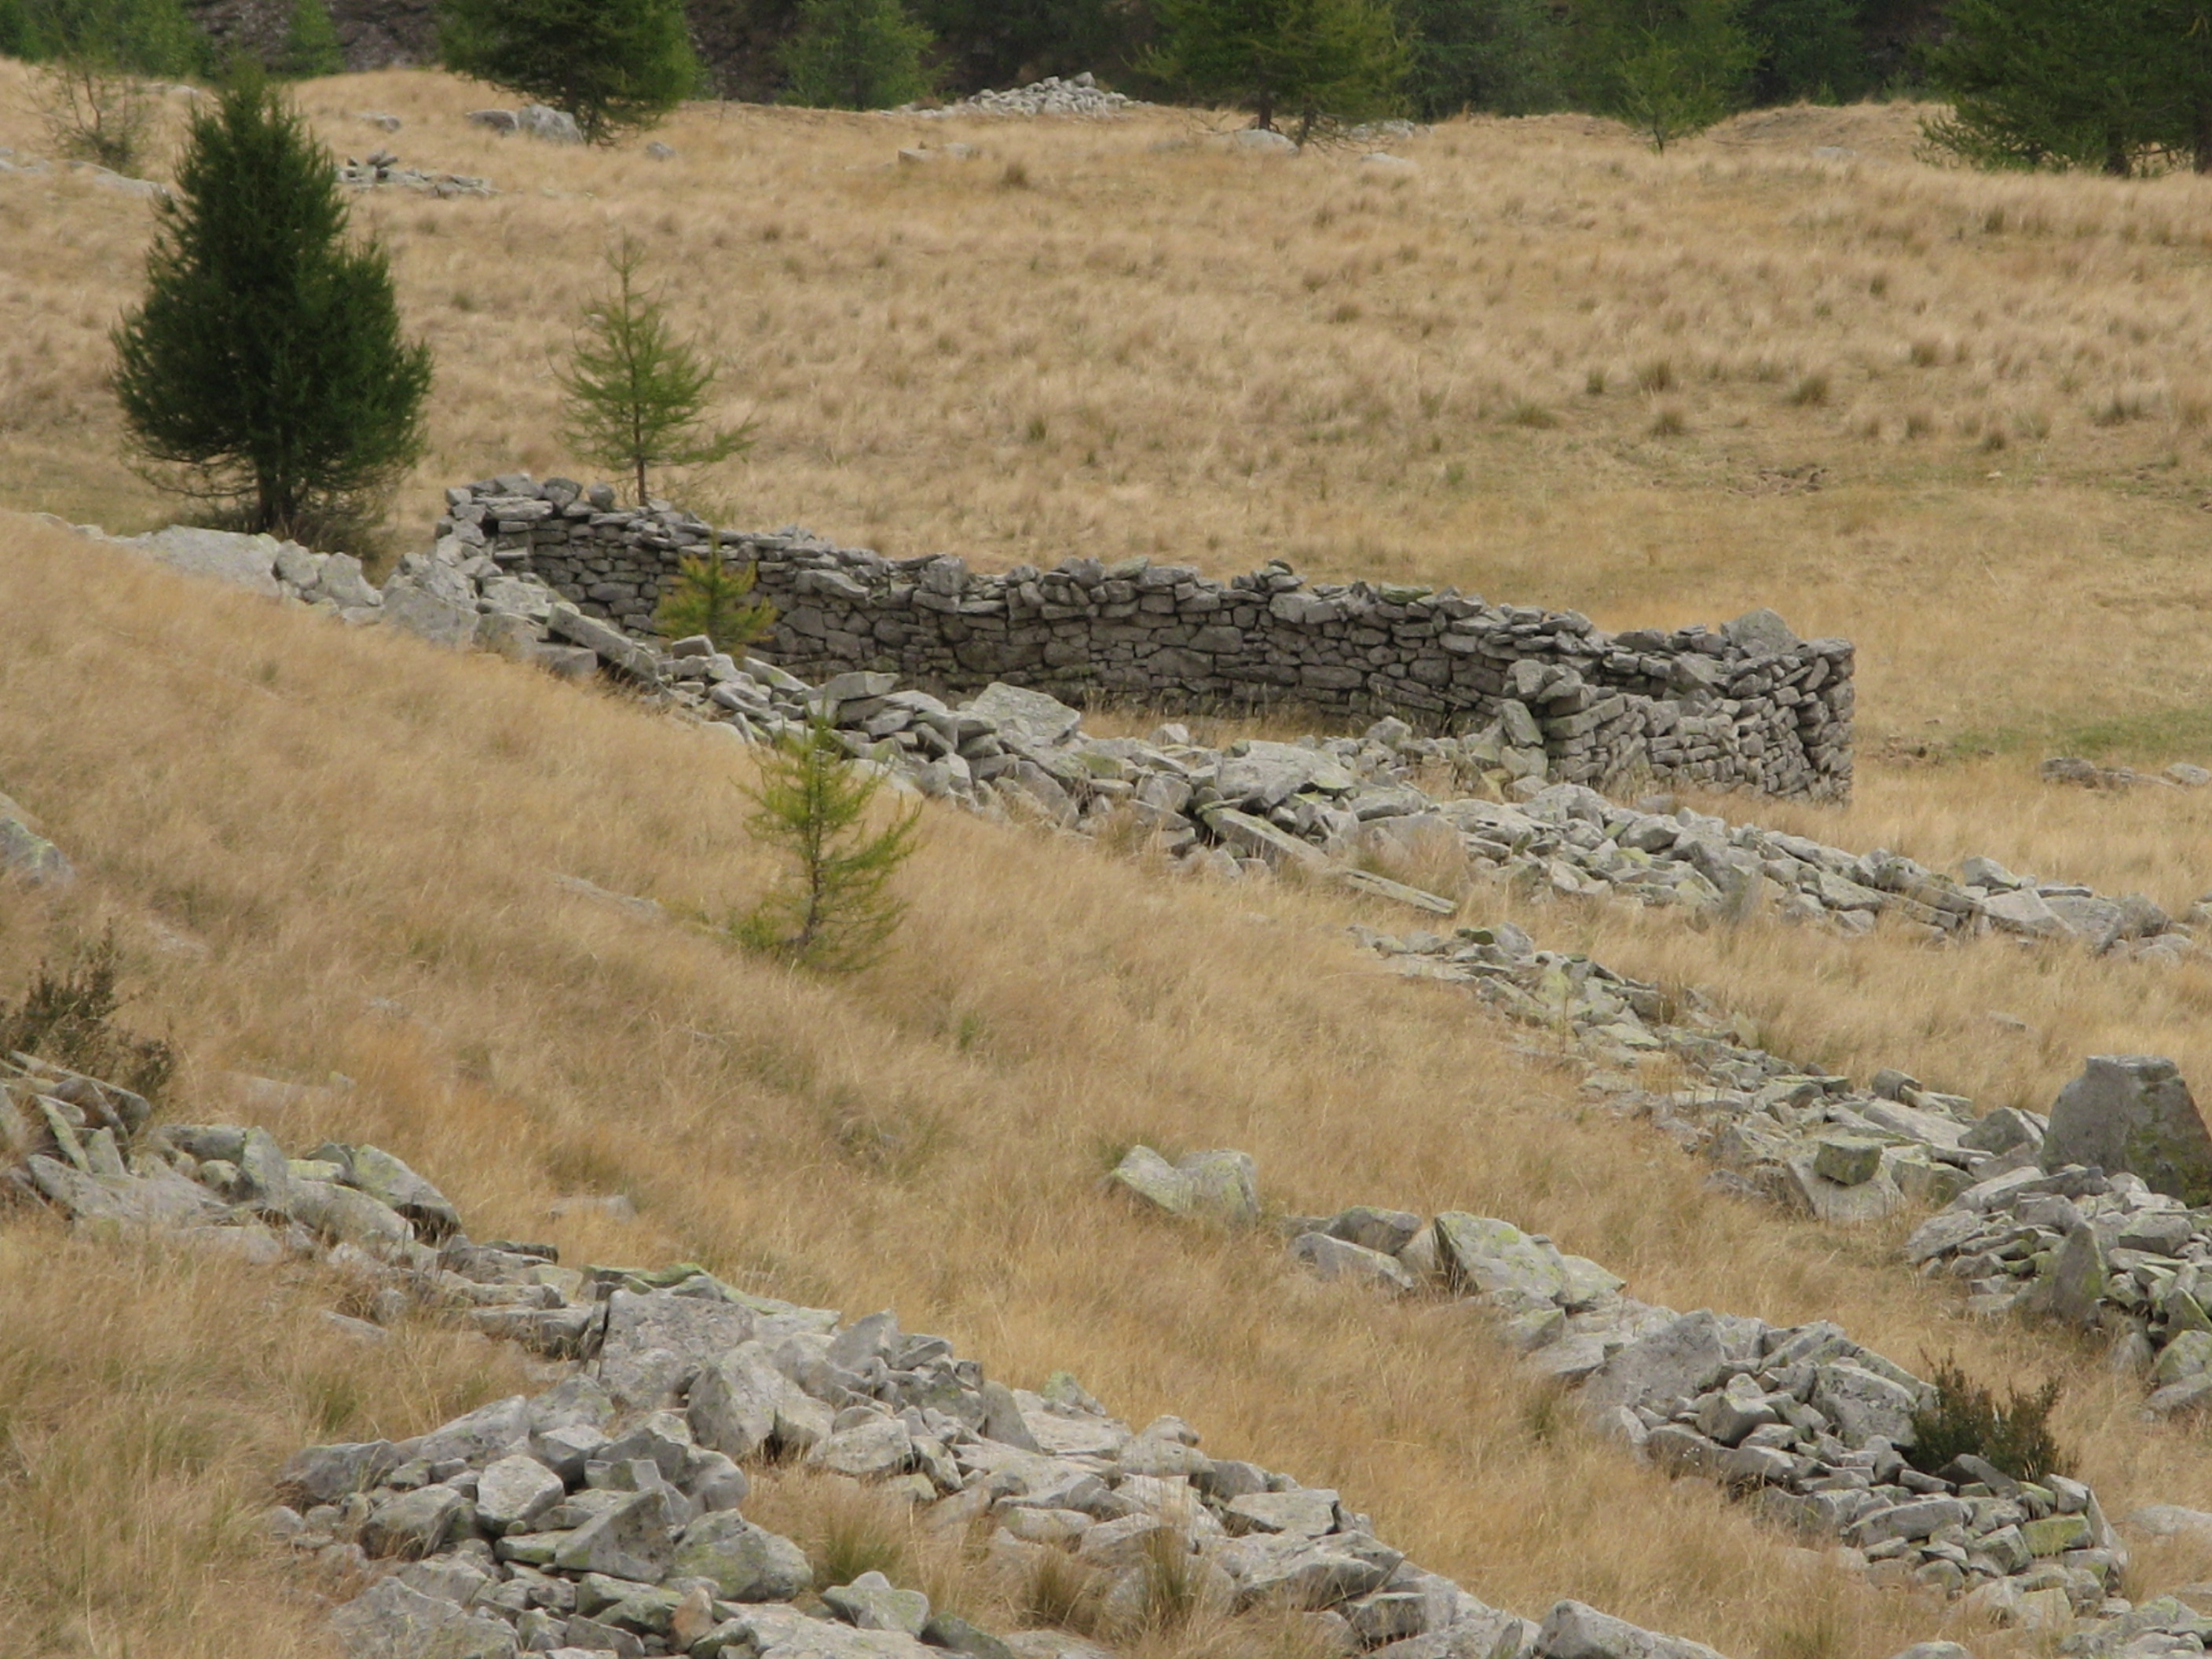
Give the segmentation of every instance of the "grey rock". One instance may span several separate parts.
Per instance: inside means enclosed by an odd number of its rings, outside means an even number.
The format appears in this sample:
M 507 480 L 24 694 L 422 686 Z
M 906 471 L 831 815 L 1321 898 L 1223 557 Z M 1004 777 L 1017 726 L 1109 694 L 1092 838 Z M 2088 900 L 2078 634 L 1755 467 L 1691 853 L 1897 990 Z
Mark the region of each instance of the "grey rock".
M 2169 1060 L 2145 1055 L 2106 1055 L 2089 1058 L 2081 1074 L 2066 1086 L 2055 1106 L 2041 1155 L 2045 1169 L 2072 1164 L 2133 1173 L 2157 1191 L 2195 1206 L 2212 1206 L 2212 1139 L 2177 1067 Z
M 658 1408 L 676 1397 L 709 1362 L 754 1337 L 757 1322 L 751 1310 L 731 1304 L 660 1291 L 641 1292 L 617 1290 L 609 1296 L 606 1331 L 598 1364 L 598 1378 L 617 1404 L 628 1408 Z
M 518 1650 L 514 1629 L 491 1613 L 465 1611 L 450 1601 L 424 1595 L 396 1578 L 381 1579 L 359 1597 L 337 1608 L 331 1622 L 348 1659 L 514 1659 Z
M 895 1589 L 881 1571 L 865 1572 L 848 1584 L 823 1590 L 822 1601 L 840 1620 L 861 1630 L 896 1632 L 919 1638 L 929 1620 L 931 1610 L 928 1597 L 915 1590 Z
M 308 1447 L 293 1455 L 280 1469 L 276 1482 L 279 1491 L 304 1505 L 333 1504 L 355 1493 L 368 1491 L 380 1483 L 404 1460 L 390 1441 L 380 1440 L 368 1443 L 348 1443 Z
M 1002 735 L 1030 746 L 1049 750 L 1066 741 L 1081 724 L 1081 713 L 1044 693 L 995 681 L 964 706 L 961 712 L 991 723 Z
M 444 1485 L 431 1485 L 386 1498 L 374 1508 L 361 1538 L 364 1548 L 372 1555 L 417 1559 L 434 1553 L 443 1546 L 470 1504 L 461 1492 Z
M 1577 1601 L 1563 1600 L 1553 1607 L 1542 1623 L 1534 1649 L 1540 1659 L 1720 1659 L 1715 1650 L 1680 1638 L 1656 1635 Z
M 1414 1276 L 1393 1256 L 1314 1231 L 1299 1236 L 1291 1245 L 1291 1255 L 1325 1279 L 1347 1279 L 1367 1286 L 1401 1296 L 1419 1288 Z
M 1802 643 L 1778 614 L 1771 609 L 1760 608 L 1749 611 L 1723 626 L 1723 635 L 1734 645 L 1750 651 L 1780 653 L 1791 651 Z
M 187 574 L 216 580 L 273 599 L 281 594 L 276 574 L 279 544 L 272 538 L 177 525 L 134 539 L 131 543 L 170 568 Z
M 481 1474 L 476 1502 L 481 1522 L 501 1531 L 522 1532 L 567 1495 L 562 1480 L 536 1458 L 520 1455 L 496 1459 Z
M 564 1572 L 597 1573 L 646 1583 L 655 1583 L 667 1575 L 675 1559 L 665 1500 L 659 1489 L 635 1493 L 570 1533 L 555 1552 L 554 1565 Z
M 76 875 L 71 863 L 58 847 L 37 833 L 20 806 L 5 794 L 0 794 L 0 870 L 27 884 L 63 890 L 72 884 Z
M 1623 1347 L 1592 1376 L 1583 1389 L 1583 1401 L 1594 1411 L 1613 1406 L 1647 1406 L 1664 1411 L 1668 1401 L 1686 1402 L 1703 1394 L 1717 1382 L 1742 1350 L 1742 1345 L 1731 1343 L 1729 1331 L 1718 1316 L 1703 1310 L 1682 1316 L 1663 1328 Z
M 347 1165 L 347 1181 L 353 1186 L 410 1221 L 426 1241 L 437 1243 L 461 1231 L 459 1209 L 431 1183 L 421 1176 L 398 1157 L 373 1146 L 350 1147 Z
M 738 1602 L 787 1601 L 805 1592 L 812 1584 L 812 1570 L 803 1551 L 791 1540 L 750 1523 L 732 1511 L 705 1514 L 687 1525 L 673 1554 L 672 1570 L 676 1577 L 710 1579 L 721 1598 Z
M 1366 1206 L 1354 1206 L 1333 1217 L 1322 1230 L 1332 1237 L 1373 1250 L 1395 1256 L 1422 1230 L 1423 1218 L 1412 1212 L 1382 1209 Z
M 1177 1218 L 1238 1227 L 1255 1224 L 1260 1216 L 1255 1165 L 1248 1154 L 1227 1150 L 1194 1152 L 1172 1165 L 1152 1148 L 1140 1146 L 1132 1148 L 1108 1177 L 1109 1184 L 1128 1193 L 1147 1205 Z
M 465 649 L 476 644 L 479 614 L 474 603 L 442 595 L 411 575 L 394 575 L 383 592 L 383 617 L 386 625 L 408 632 L 433 644 L 453 649 Z

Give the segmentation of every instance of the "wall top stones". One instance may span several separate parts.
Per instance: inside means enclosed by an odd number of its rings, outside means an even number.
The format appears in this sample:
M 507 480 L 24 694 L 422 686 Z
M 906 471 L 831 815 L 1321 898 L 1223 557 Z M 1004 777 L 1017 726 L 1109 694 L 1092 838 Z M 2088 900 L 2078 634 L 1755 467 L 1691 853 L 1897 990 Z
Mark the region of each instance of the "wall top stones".
M 1294 704 L 1341 722 L 1395 714 L 1427 731 L 1495 732 L 1503 763 L 1520 775 L 1604 785 L 1638 779 L 1826 798 L 1846 796 L 1850 784 L 1853 646 L 1844 639 L 1800 640 L 1772 611 L 1755 611 L 1722 626 L 1605 632 L 1582 613 L 1492 603 L 1458 590 L 1369 582 L 1311 582 L 1279 560 L 1223 582 L 1182 564 L 1076 556 L 1053 567 L 977 572 L 953 555 L 896 560 L 801 532 L 722 532 L 670 506 L 621 509 L 611 488 L 514 474 L 450 490 L 441 532 L 509 567 L 535 574 L 586 611 L 643 636 L 682 557 L 713 549 L 757 564 L 760 590 L 781 612 L 768 654 L 802 676 L 879 671 L 933 692 L 969 692 L 999 680 L 1071 696 L 1120 697 L 1171 711 L 1226 711 Z

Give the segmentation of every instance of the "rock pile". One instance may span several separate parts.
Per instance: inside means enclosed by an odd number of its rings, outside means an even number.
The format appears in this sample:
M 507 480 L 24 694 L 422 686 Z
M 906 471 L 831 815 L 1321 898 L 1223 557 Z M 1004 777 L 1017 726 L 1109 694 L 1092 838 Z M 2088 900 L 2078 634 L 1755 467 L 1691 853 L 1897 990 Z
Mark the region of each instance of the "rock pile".
M 450 490 L 440 537 L 463 540 L 509 568 L 538 575 L 584 611 L 642 635 L 682 559 L 715 547 L 757 566 L 760 591 L 781 613 L 766 653 L 802 676 L 870 671 L 939 695 L 976 690 L 995 680 L 1061 691 L 1128 696 L 1163 708 L 1297 703 L 1333 718 L 1396 714 L 1432 728 L 1481 729 L 1492 767 L 1512 775 L 1592 783 L 1636 777 L 1828 799 L 1850 792 L 1853 650 L 1846 640 L 1799 641 L 1771 611 L 1755 611 L 1722 628 L 1602 633 L 1580 614 L 1491 605 L 1449 589 L 1308 583 L 1279 561 L 1224 585 L 1182 566 L 1073 558 L 1054 569 L 975 573 L 952 556 L 898 561 L 830 545 L 796 531 L 769 535 L 721 532 L 674 508 L 617 508 L 611 489 L 511 475 Z
M 1832 1540 L 1874 1581 L 1960 1595 L 2003 1621 L 2061 1631 L 2079 1613 L 2133 1622 L 2127 1633 L 2198 1634 L 2212 1626 L 2179 1605 L 2142 1614 L 2117 1594 L 2127 1553 L 2088 1487 L 2056 1474 L 2024 1481 L 1970 1454 L 1929 1471 L 1911 1465 L 1917 1418 L 1935 1402 L 1934 1387 L 1824 1321 L 1786 1328 L 1704 1310 L 1685 1315 L 1624 1295 L 1621 1278 L 1501 1219 L 1453 1211 L 1432 1217 L 1361 1205 L 1331 1216 L 1281 1219 L 1291 1255 L 1317 1274 L 1392 1295 L 1439 1293 L 1482 1303 L 1499 1315 L 1501 1334 L 1535 1371 L 1572 1388 L 1599 1427 L 1671 1473 L 1713 1479 L 1756 1504 L 1767 1519 L 1808 1539 Z M 1127 1188 L 1170 1214 L 1233 1223 L 1234 1212 L 1187 1207 L 1131 1181 Z M 1185 1162 L 1187 1169 L 1251 1170 L 1244 1154 L 1217 1151 Z M 1138 1147 L 1122 1168 L 1168 1169 L 1157 1152 Z
M 1601 1427 L 1671 1473 L 1713 1479 L 1742 1495 L 1771 1521 L 1808 1538 L 1838 1540 L 1875 1582 L 1935 1589 L 2031 1628 L 2063 1628 L 2076 1613 L 2118 1618 L 2135 1611 L 2117 1595 L 2126 1552 L 2087 1487 L 2056 1475 L 2027 1483 L 1971 1455 L 1927 1473 L 1911 1466 L 1915 1414 L 1933 1403 L 1932 1386 L 1823 1321 L 1790 1328 L 1704 1310 L 1683 1315 L 1622 1296 L 1620 1279 L 1502 1220 L 1452 1212 L 1432 1219 L 1352 1210 L 1300 1233 L 1294 1254 L 1309 1240 L 1329 1240 L 1336 1253 L 1359 1247 L 1349 1234 L 1414 1227 L 1396 1259 L 1415 1279 L 1488 1304 L 1501 1314 L 1504 1335 L 1538 1371 L 1571 1385 Z
M 356 189 L 390 187 L 410 189 L 447 199 L 462 196 L 490 197 L 497 193 L 488 179 L 447 173 L 434 173 L 402 167 L 397 155 L 387 149 L 379 149 L 361 161 L 349 156 L 337 168 L 340 182 Z
M 1340 1651 L 1373 1650 L 1395 1659 L 1717 1659 L 1710 1650 L 1562 1601 L 1540 1626 L 1490 1607 L 1392 1549 L 1334 1492 L 1200 1451 L 1197 1433 L 1172 1417 L 1133 1431 L 1063 1375 L 1035 1394 L 993 1382 L 939 1337 L 905 1334 L 888 1312 L 858 1320 L 738 1291 L 690 1263 L 656 1272 L 563 1267 L 547 1246 L 470 1240 L 451 1202 L 400 1160 L 372 1146 L 327 1145 L 295 1160 L 263 1129 L 150 1125 L 147 1103 L 126 1091 L 20 1056 L 0 1081 L 0 1110 L 24 1160 L 0 1188 L 42 1199 L 84 1225 L 158 1230 L 265 1261 L 312 1253 L 356 1275 L 380 1319 L 430 1305 L 574 1367 L 544 1393 L 501 1400 L 415 1438 L 306 1448 L 281 1470 L 270 1528 L 300 1554 L 368 1588 L 333 1615 L 353 1659 L 511 1659 L 520 1651 L 726 1659 L 922 1659 L 934 1649 L 995 1659 L 1066 1652 L 1058 1638 L 992 1638 L 876 1575 L 823 1585 L 798 1546 L 744 1519 L 747 1462 L 771 1455 L 896 1492 L 929 1530 L 989 1533 L 988 1559 L 1016 1577 L 1056 1555 L 1088 1583 L 1107 1626 L 1142 1626 L 1167 1562 L 1200 1601 L 1232 1612 L 1267 1606 L 1304 1610 Z
M 939 118 L 964 116 L 1066 116 L 1089 118 L 1113 117 L 1143 106 L 1139 101 L 1098 86 L 1092 72 L 1085 71 L 1066 79 L 1054 76 L 1016 88 L 980 91 L 969 97 L 941 106 L 904 105 L 892 113 Z
M 2010 1310 L 2104 1330 L 2118 1339 L 2117 1361 L 2147 1372 L 2153 1389 L 2145 1410 L 2168 1417 L 2212 1402 L 2212 1137 L 2172 1062 L 2146 1056 L 2096 1056 L 2059 1097 L 2046 1130 L 2038 1138 L 2029 1115 L 2000 1111 L 2001 1130 L 2022 1136 L 2017 1150 L 1913 1233 L 1907 1257 L 1928 1273 L 1943 1273 L 1965 1281 L 1973 1311 L 1992 1314 Z

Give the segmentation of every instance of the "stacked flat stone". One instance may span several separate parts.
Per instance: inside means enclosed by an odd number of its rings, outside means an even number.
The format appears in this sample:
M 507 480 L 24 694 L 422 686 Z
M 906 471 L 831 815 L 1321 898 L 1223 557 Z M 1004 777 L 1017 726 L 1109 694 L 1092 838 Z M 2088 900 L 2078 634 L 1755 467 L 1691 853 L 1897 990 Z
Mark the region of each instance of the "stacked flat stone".
M 1429 730 L 1494 728 L 1520 771 L 1592 784 L 1637 778 L 1824 799 L 1846 797 L 1851 779 L 1852 648 L 1846 640 L 1798 641 L 1771 612 L 1753 612 L 1725 628 L 1605 634 L 1580 614 L 1489 605 L 1455 591 L 1352 583 L 1310 585 L 1279 561 L 1224 585 L 1182 566 L 1073 558 L 1055 569 L 975 573 L 952 556 L 896 561 L 790 533 L 722 533 L 674 507 L 617 508 L 611 488 L 512 475 L 451 490 L 440 535 L 460 538 L 506 568 L 535 574 L 586 613 L 642 635 L 681 559 L 713 549 L 757 565 L 760 591 L 781 613 L 764 653 L 800 676 L 867 670 L 940 696 L 1001 682 L 1074 694 L 1116 696 L 1170 709 L 1304 705 L 1329 719 L 1397 714 Z
M 489 198 L 498 193 L 487 178 L 404 167 L 396 154 L 380 149 L 359 161 L 349 156 L 336 169 L 340 182 L 353 189 L 402 188 L 447 199 L 464 196 Z

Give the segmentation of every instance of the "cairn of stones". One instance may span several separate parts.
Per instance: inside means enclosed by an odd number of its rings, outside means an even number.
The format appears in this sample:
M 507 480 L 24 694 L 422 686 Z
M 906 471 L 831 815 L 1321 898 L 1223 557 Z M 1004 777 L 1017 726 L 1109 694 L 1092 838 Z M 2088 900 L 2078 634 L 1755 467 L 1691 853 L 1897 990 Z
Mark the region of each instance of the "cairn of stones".
M 1070 77 L 1049 76 L 1021 87 L 1002 90 L 987 89 L 956 101 L 934 106 L 908 104 L 893 113 L 937 118 L 979 116 L 1106 118 L 1143 107 L 1140 101 L 1098 86 L 1092 72 L 1085 70 Z
M 1480 732 L 1494 765 L 1518 775 L 1594 784 L 1633 779 L 1822 799 L 1847 797 L 1851 779 L 1852 647 L 1846 640 L 1799 641 L 1771 611 L 1755 611 L 1723 628 L 1605 634 L 1580 614 L 1491 605 L 1450 589 L 1308 583 L 1280 562 L 1222 584 L 1183 566 L 1072 557 L 1055 568 L 975 574 L 954 556 L 893 561 L 795 532 L 724 533 L 673 507 L 620 508 L 611 487 L 515 474 L 448 490 L 440 545 L 540 579 L 580 611 L 642 637 L 682 559 L 712 551 L 753 564 L 780 617 L 764 653 L 790 672 L 818 678 L 866 671 L 937 696 L 975 690 L 995 681 L 1075 695 L 1117 696 L 1170 711 L 1298 705 L 1334 721 L 1395 714 L 1425 729 Z
M 1785 1328 L 1703 1310 L 1686 1315 L 1623 1295 L 1625 1280 L 1597 1264 L 1498 1218 L 1452 1211 L 1432 1217 L 1363 1205 L 1326 1217 L 1273 1218 L 1294 1258 L 1318 1276 L 1390 1296 L 1437 1295 L 1478 1302 L 1496 1313 L 1499 1334 L 1534 1373 L 1569 1387 L 1595 1426 L 1669 1473 L 1719 1482 L 1785 1532 L 1836 1549 L 1836 1558 L 1881 1584 L 1936 1591 L 2003 1623 L 2067 1637 L 2071 1655 L 2190 1654 L 2212 1637 L 2212 1621 L 2172 1597 L 2135 1606 L 2118 1593 L 2127 1549 L 2088 1486 L 2056 1474 L 2024 1481 L 1970 1453 L 1931 1471 L 1913 1466 L 1917 1418 L 1934 1403 L 1933 1386 L 1824 1321 Z M 1248 1228 L 1265 1220 L 1251 1158 L 1231 1150 L 1196 1152 L 1173 1164 L 1151 1148 L 1136 1147 L 1108 1181 L 1152 1210 L 1189 1222 Z

